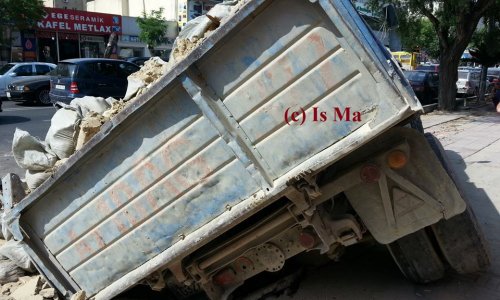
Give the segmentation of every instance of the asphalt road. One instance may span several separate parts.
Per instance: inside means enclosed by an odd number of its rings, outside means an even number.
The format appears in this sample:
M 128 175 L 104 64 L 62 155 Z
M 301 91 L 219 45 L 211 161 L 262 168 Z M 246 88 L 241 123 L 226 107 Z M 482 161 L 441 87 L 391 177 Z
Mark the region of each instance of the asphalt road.
M 4 101 L 2 106 L 3 112 L 0 112 L 0 179 L 8 173 L 16 173 L 23 179 L 25 171 L 18 167 L 12 154 L 12 142 L 15 129 L 18 128 L 27 131 L 32 135 L 44 140 L 49 127 L 51 118 L 55 112 L 55 108 L 51 106 L 42 106 L 26 105 L 22 103 L 8 101 Z

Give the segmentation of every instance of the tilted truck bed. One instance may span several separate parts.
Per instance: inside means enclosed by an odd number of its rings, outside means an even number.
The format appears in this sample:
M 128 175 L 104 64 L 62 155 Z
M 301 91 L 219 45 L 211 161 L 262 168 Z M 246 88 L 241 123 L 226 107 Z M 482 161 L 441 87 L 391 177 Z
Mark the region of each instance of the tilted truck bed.
M 139 281 L 155 270 L 189 254 L 270 203 L 287 190 L 287 181 L 302 173 L 323 169 L 422 108 L 402 80 L 399 71 L 393 69 L 386 50 L 378 44 L 349 1 L 267 0 L 250 0 L 187 57 L 166 74 L 160 81 L 104 126 L 101 131 L 46 182 L 14 208 L 9 215 L 13 232 L 18 218 L 30 254 L 39 269 L 60 291 L 71 294 L 82 288 L 89 297 L 110 298 Z M 326 112 L 326 121 L 314 120 L 314 112 Z M 350 119 L 341 119 L 340 114 L 350 112 Z

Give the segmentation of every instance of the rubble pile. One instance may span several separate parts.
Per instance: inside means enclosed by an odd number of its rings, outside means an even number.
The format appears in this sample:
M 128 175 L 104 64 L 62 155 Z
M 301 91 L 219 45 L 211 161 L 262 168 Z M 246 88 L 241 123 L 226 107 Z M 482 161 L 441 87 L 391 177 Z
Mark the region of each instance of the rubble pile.
M 58 299 L 56 290 L 49 285 L 40 275 L 34 275 L 35 269 L 28 256 L 23 248 L 23 242 L 12 240 L 6 241 L 0 238 L 0 299 L 13 300 L 37 299 L 41 300 L 46 299 Z
M 3 284 L 0 288 L 0 299 L 11 300 L 24 300 L 28 299 L 33 300 L 47 300 L 52 299 L 56 300 L 59 299 L 55 289 L 50 286 L 39 274 L 34 276 L 25 276 L 19 277 L 16 281 Z

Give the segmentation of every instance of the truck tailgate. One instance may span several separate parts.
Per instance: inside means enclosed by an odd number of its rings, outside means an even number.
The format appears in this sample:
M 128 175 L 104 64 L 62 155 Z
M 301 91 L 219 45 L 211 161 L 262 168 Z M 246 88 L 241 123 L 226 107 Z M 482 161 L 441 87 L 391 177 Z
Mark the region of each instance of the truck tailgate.
M 58 289 L 70 293 L 83 288 L 89 297 L 108 298 L 134 284 L 155 270 L 193 251 L 275 199 L 286 190 L 289 179 L 303 172 L 320 170 L 422 108 L 406 85 L 391 68 L 385 49 L 378 44 L 348 1 L 250 0 L 242 8 L 150 89 L 111 121 L 80 151 L 73 155 L 62 169 L 18 205 L 9 215 L 13 220 L 18 217 L 32 256 L 39 269 Z

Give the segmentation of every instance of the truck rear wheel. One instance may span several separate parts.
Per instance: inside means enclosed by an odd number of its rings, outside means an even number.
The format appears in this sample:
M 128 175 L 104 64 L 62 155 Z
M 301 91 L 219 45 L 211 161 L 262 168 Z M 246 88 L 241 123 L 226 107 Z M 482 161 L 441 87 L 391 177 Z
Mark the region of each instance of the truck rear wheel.
M 424 229 L 423 229 L 401 238 L 392 243 L 387 246 L 393 258 L 403 274 L 409 279 L 418 283 L 425 283 L 435 281 L 443 277 L 445 271 L 445 267 L 435 250 L 430 239 Z
M 475 272 L 483 270 L 490 265 L 490 259 L 486 242 L 480 229 L 475 216 L 468 202 L 460 182 L 455 176 L 447 160 L 441 143 L 431 134 L 426 134 L 427 140 L 441 162 L 443 166 L 454 182 L 457 188 L 467 205 L 466 211 L 459 215 L 453 217 L 448 220 L 443 220 L 431 226 L 434 235 L 441 252 L 448 263 L 455 271 L 462 274 Z

